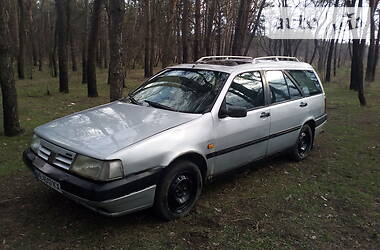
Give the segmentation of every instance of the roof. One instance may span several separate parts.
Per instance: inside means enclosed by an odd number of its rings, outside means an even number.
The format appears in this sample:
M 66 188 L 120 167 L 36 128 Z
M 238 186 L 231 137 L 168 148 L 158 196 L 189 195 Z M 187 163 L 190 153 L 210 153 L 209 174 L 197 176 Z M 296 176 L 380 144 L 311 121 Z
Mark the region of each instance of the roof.
M 174 66 L 168 68 L 195 69 L 202 69 L 206 70 L 219 71 L 223 72 L 230 73 L 252 70 L 266 70 L 270 69 L 277 70 L 291 69 L 306 70 L 313 70 L 313 67 L 309 64 L 304 62 L 292 61 L 272 61 L 262 60 L 264 61 L 259 61 L 248 63 L 230 66 L 212 64 L 202 63 L 182 64 Z

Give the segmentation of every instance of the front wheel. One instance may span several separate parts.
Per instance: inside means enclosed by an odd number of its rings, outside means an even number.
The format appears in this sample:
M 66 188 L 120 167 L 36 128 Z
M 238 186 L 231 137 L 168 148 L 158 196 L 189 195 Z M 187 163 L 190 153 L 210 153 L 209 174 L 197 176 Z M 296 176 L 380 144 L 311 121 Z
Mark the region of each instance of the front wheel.
M 192 208 L 193 208 L 201 193 L 202 187 L 202 178 L 201 173 L 197 165 L 189 161 L 181 160 L 168 167 L 158 187 L 156 195 L 154 209 L 159 216 L 167 220 L 172 220 L 184 216 L 189 213 Z
M 312 130 L 308 124 L 305 124 L 301 129 L 296 143 L 291 153 L 292 158 L 296 161 L 300 161 L 304 159 L 309 155 L 313 145 L 313 134 Z

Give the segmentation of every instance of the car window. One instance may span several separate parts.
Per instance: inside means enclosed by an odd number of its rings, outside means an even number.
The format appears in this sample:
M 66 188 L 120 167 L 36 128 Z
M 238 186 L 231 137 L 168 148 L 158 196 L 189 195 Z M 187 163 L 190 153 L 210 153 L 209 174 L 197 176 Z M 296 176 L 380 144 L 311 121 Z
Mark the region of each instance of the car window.
M 301 93 L 292 80 L 285 74 L 284 74 L 287 85 L 288 85 L 290 97 L 292 99 L 296 99 L 302 97 Z
M 257 107 L 264 106 L 264 96 L 263 85 L 261 75 L 259 72 L 247 72 L 238 75 L 235 77 L 226 95 L 226 104 L 232 106 L 237 106 L 244 107 L 248 109 L 256 108 Z
M 271 103 L 281 102 L 287 100 L 291 99 L 290 98 L 288 87 L 283 74 L 281 71 L 266 71 L 266 76 L 269 86 L 271 98 Z
M 190 69 L 170 69 L 158 75 L 132 93 L 131 95 L 132 99 L 138 104 L 147 104 L 154 107 L 168 109 L 181 112 L 194 113 L 204 113 L 210 111 L 216 99 L 229 76 L 229 74 L 222 72 L 206 70 Z
M 288 70 L 289 74 L 296 80 L 298 84 L 301 88 L 305 96 L 309 96 L 318 94 L 322 93 L 322 89 L 319 82 L 317 77 L 313 71 L 309 70 Z

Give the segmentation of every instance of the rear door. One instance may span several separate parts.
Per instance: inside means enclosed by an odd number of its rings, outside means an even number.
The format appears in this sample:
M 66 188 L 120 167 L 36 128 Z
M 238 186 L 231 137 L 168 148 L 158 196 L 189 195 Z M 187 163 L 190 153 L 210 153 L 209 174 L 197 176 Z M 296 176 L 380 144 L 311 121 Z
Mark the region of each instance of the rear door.
M 298 86 L 293 82 L 287 74 L 279 70 L 275 70 L 271 71 L 266 71 L 265 75 L 268 86 L 270 99 L 270 107 L 271 119 L 270 136 L 268 146 L 268 155 L 276 153 L 291 147 L 295 144 L 298 137 L 298 134 L 303 122 L 308 115 L 308 108 L 309 106 L 305 101 Z
M 325 107 L 325 96 L 323 92 L 322 86 L 316 73 L 312 70 L 289 70 L 288 73 L 297 83 L 300 87 L 302 91 L 309 108 L 308 108 L 310 116 L 314 118 L 316 122 L 316 126 L 320 125 L 326 120 Z
M 270 118 L 269 107 L 265 107 L 264 86 L 262 77 L 259 71 L 247 72 L 237 75 L 232 82 L 225 97 L 226 106 L 238 106 L 248 108 L 247 116 L 242 118 L 234 118 L 228 117 L 222 118 L 216 117 L 214 120 L 214 129 L 216 138 L 215 151 L 207 156 L 207 158 L 214 158 L 214 174 L 218 174 L 248 163 L 254 160 L 265 156 L 267 148 L 270 123 Z

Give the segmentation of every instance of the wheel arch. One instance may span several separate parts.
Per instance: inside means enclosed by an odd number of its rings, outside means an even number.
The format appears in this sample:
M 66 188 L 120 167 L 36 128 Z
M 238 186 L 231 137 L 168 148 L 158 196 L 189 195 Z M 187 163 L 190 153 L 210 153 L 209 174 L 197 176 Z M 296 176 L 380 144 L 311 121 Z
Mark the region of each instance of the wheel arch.
M 200 173 L 201 171 L 203 181 L 205 181 L 207 177 L 207 173 L 208 167 L 207 162 L 204 156 L 201 154 L 197 152 L 187 152 L 185 153 L 184 153 L 175 157 L 168 165 L 168 167 L 169 167 L 176 162 L 182 160 L 187 160 L 192 162 L 196 164 L 200 170 Z

